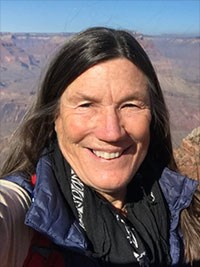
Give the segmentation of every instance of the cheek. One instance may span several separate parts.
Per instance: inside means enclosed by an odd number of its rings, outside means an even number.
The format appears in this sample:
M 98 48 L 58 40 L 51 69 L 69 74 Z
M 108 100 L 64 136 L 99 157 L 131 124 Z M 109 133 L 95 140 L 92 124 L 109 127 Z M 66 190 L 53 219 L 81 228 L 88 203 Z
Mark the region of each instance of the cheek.
M 55 128 L 57 135 L 58 139 L 62 140 L 62 142 L 67 143 L 76 143 L 80 141 L 82 139 L 86 132 L 86 124 L 84 123 L 83 122 L 80 117 L 72 116 L 68 115 L 64 115 L 58 117 L 55 122 Z
M 140 115 L 136 116 L 130 120 L 130 118 L 127 122 L 126 125 L 126 129 L 128 133 L 136 142 L 141 142 L 145 144 L 143 145 L 147 145 L 149 144 L 150 136 L 150 131 L 151 115 L 149 114 L 145 115 Z

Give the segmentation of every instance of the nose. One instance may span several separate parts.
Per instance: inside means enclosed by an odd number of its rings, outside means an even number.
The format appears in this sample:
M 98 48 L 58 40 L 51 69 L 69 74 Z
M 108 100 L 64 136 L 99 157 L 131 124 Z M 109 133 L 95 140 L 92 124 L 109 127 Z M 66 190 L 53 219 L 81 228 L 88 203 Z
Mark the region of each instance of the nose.
M 101 114 L 99 114 L 99 118 L 97 122 L 96 129 L 96 136 L 97 138 L 106 142 L 116 142 L 118 141 L 124 136 L 125 132 L 121 119 L 119 115 L 115 109 L 111 107 L 105 107 L 101 112 Z

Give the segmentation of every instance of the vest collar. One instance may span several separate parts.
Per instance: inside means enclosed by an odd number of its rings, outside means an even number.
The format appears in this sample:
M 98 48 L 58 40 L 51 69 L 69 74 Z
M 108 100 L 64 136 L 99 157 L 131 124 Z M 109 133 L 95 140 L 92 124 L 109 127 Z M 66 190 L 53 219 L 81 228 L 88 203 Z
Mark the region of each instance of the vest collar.
M 53 170 L 52 170 L 49 157 L 46 155 L 41 158 L 38 163 L 36 171 L 36 176 L 37 178 L 33 193 L 32 203 L 30 208 L 26 216 L 25 224 L 31 227 L 37 231 L 48 236 L 54 243 L 66 247 L 70 247 L 76 250 L 81 250 L 83 251 L 87 249 L 87 243 L 83 232 L 78 223 L 75 219 L 68 205 L 62 196 L 56 181 L 54 178 Z

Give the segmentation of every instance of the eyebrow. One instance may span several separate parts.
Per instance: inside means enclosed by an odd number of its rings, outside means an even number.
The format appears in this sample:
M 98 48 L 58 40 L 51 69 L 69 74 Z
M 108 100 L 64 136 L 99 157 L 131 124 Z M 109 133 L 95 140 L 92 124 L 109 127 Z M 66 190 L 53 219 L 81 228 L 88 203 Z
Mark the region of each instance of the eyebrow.
M 83 100 L 93 101 L 97 101 L 97 99 L 96 95 L 92 96 L 88 95 L 87 94 L 83 92 L 78 92 L 80 93 L 75 93 L 69 97 L 69 100 L 77 99 L 77 100 L 81 99 L 79 100 L 85 99 Z
M 121 101 L 124 102 L 132 100 L 142 100 L 142 101 L 146 100 L 144 101 L 148 100 L 149 96 L 148 90 L 147 89 L 146 94 L 143 93 L 138 91 L 134 92 L 131 94 L 124 97 L 122 97 Z

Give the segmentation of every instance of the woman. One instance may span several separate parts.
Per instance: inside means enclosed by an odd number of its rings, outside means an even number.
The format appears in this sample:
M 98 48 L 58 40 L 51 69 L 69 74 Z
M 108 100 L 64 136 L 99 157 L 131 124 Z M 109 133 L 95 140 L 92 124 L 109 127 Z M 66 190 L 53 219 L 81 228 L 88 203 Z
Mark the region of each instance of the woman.
M 28 257 L 26 249 L 19 260 L 26 266 L 156 266 L 174 266 L 181 262 L 181 242 L 177 229 L 180 211 L 190 204 L 197 183 L 174 172 L 176 165 L 173 157 L 167 109 L 157 77 L 148 57 L 136 40 L 128 32 L 105 28 L 91 28 L 72 37 L 63 47 L 50 65 L 45 77 L 35 104 L 27 115 L 18 131 L 9 157 L 5 163 L 3 170 L 4 183 L 17 183 L 21 189 L 30 194 L 23 207 L 26 211 L 30 197 L 32 202 L 26 215 L 24 230 L 31 236 L 27 242 L 29 248 Z M 182 196 L 170 194 L 172 188 L 184 189 L 187 200 L 182 206 Z M 174 210 L 174 196 L 180 205 L 180 209 Z M 32 190 L 30 180 L 31 178 L 37 182 Z M 18 234 L 14 232 L 11 238 Z

